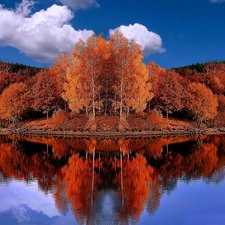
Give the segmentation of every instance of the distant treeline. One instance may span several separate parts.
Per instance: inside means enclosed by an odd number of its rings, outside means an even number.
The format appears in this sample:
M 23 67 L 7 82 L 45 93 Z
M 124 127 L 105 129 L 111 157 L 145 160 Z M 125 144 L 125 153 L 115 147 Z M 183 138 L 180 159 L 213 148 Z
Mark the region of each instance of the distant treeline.
M 225 61 L 215 61 L 211 62 L 203 63 L 198 63 L 185 66 L 182 67 L 170 68 L 176 71 L 177 73 L 182 74 L 185 69 L 189 69 L 197 72 L 203 72 L 205 67 L 207 67 L 208 64 L 212 64 L 213 63 L 214 65 L 219 64 L 225 64 Z

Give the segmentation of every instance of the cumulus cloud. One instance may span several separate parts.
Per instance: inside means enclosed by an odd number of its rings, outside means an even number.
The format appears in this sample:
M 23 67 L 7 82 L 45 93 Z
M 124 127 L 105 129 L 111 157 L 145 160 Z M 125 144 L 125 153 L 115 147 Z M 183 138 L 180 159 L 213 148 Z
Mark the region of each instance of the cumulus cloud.
M 144 26 L 140 24 L 136 23 L 133 25 L 125 26 L 123 25 L 113 30 L 111 29 L 109 32 L 110 35 L 114 33 L 117 29 L 118 30 L 129 40 L 135 40 L 137 44 L 141 45 L 143 51 L 145 55 L 150 54 L 158 52 L 162 53 L 166 51 L 167 50 L 162 47 L 162 41 L 161 37 L 157 34 L 148 30 L 145 26 Z
M 17 48 L 22 52 L 36 60 L 42 62 L 51 62 L 61 53 L 66 52 L 70 52 L 75 44 L 81 39 L 85 41 L 95 32 L 88 30 L 80 30 L 76 31 L 69 23 L 74 16 L 67 6 L 63 6 L 53 5 L 45 10 L 39 11 L 31 15 L 31 9 L 34 5 L 34 1 L 24 0 L 19 5 L 18 3 L 15 10 L 7 9 L 0 5 L 0 46 L 9 46 Z
M 92 0 L 60 0 L 61 3 L 75 10 L 80 9 L 86 9 L 90 7 L 97 7 L 101 6 L 96 2 L 98 1 Z
M 220 3 L 225 2 L 225 0 L 209 0 L 210 2 L 215 3 Z

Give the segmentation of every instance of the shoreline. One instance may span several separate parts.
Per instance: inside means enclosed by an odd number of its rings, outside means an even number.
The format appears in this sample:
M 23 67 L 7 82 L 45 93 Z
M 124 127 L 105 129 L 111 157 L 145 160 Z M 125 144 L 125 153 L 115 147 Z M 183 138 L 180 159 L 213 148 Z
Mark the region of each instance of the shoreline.
M 0 135 L 26 136 L 36 136 L 57 137 L 103 137 L 107 138 L 118 137 L 141 137 L 170 136 L 189 136 L 208 135 L 212 135 L 225 134 L 225 130 L 222 130 L 214 128 L 215 129 L 212 128 L 208 129 L 202 129 L 180 130 L 171 130 L 149 131 L 81 131 L 64 131 L 42 130 L 38 130 L 4 129 L 0 129 Z

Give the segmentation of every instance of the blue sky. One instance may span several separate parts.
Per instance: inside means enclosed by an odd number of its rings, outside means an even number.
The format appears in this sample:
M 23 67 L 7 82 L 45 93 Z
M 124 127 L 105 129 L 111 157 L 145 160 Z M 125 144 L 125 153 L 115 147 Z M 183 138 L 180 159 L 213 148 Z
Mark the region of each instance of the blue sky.
M 195 63 L 200 63 L 218 60 L 225 60 L 225 0 L 144 0 L 140 1 L 128 0 L 58 0 L 19 0 L 16 4 L 12 1 L 2 0 L 0 4 L 0 61 L 16 62 L 34 66 L 47 66 L 52 64 L 56 56 L 62 52 L 71 51 L 74 45 L 80 38 L 85 40 L 93 34 L 102 34 L 108 40 L 111 33 L 117 28 L 129 39 L 135 39 L 143 48 L 145 62 L 153 61 L 164 68 L 178 67 Z

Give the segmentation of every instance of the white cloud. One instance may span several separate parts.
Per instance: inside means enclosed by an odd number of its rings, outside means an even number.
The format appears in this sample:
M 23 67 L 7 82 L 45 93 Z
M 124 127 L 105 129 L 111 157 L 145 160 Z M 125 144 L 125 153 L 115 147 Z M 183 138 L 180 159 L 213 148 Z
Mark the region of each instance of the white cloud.
M 113 30 L 112 29 L 109 31 L 110 35 L 114 33 L 117 29 L 118 30 L 129 40 L 135 40 L 137 44 L 141 45 L 143 51 L 145 55 L 153 53 L 158 52 L 162 53 L 166 51 L 166 49 L 162 48 L 162 41 L 161 37 L 157 34 L 148 30 L 145 26 L 144 26 L 140 24 L 136 23 L 133 25 L 125 26 L 123 25 Z
M 15 10 L 3 8 L 3 5 L 0 5 L 0 46 L 11 46 L 16 48 L 27 55 L 40 62 L 51 62 L 61 53 L 66 52 L 70 52 L 75 44 L 81 39 L 85 41 L 95 32 L 88 30 L 80 30 L 76 31 L 69 23 L 74 16 L 67 6 L 63 6 L 53 5 L 45 10 L 40 11 L 30 15 L 32 7 L 34 3 L 33 1 L 23 0 L 21 4 L 17 5 Z
M 220 3 L 225 2 L 225 0 L 209 0 L 210 2 L 215 3 Z
M 16 9 L 16 13 L 21 14 L 25 16 L 28 16 L 31 12 L 31 10 L 35 3 L 33 0 L 27 1 L 29 0 L 22 0 L 22 3 L 18 4 L 17 5 Z
M 96 2 L 98 1 L 92 0 L 60 0 L 61 3 L 69 7 L 75 9 L 73 10 L 82 9 L 86 9 L 90 7 L 97 7 L 101 6 Z

